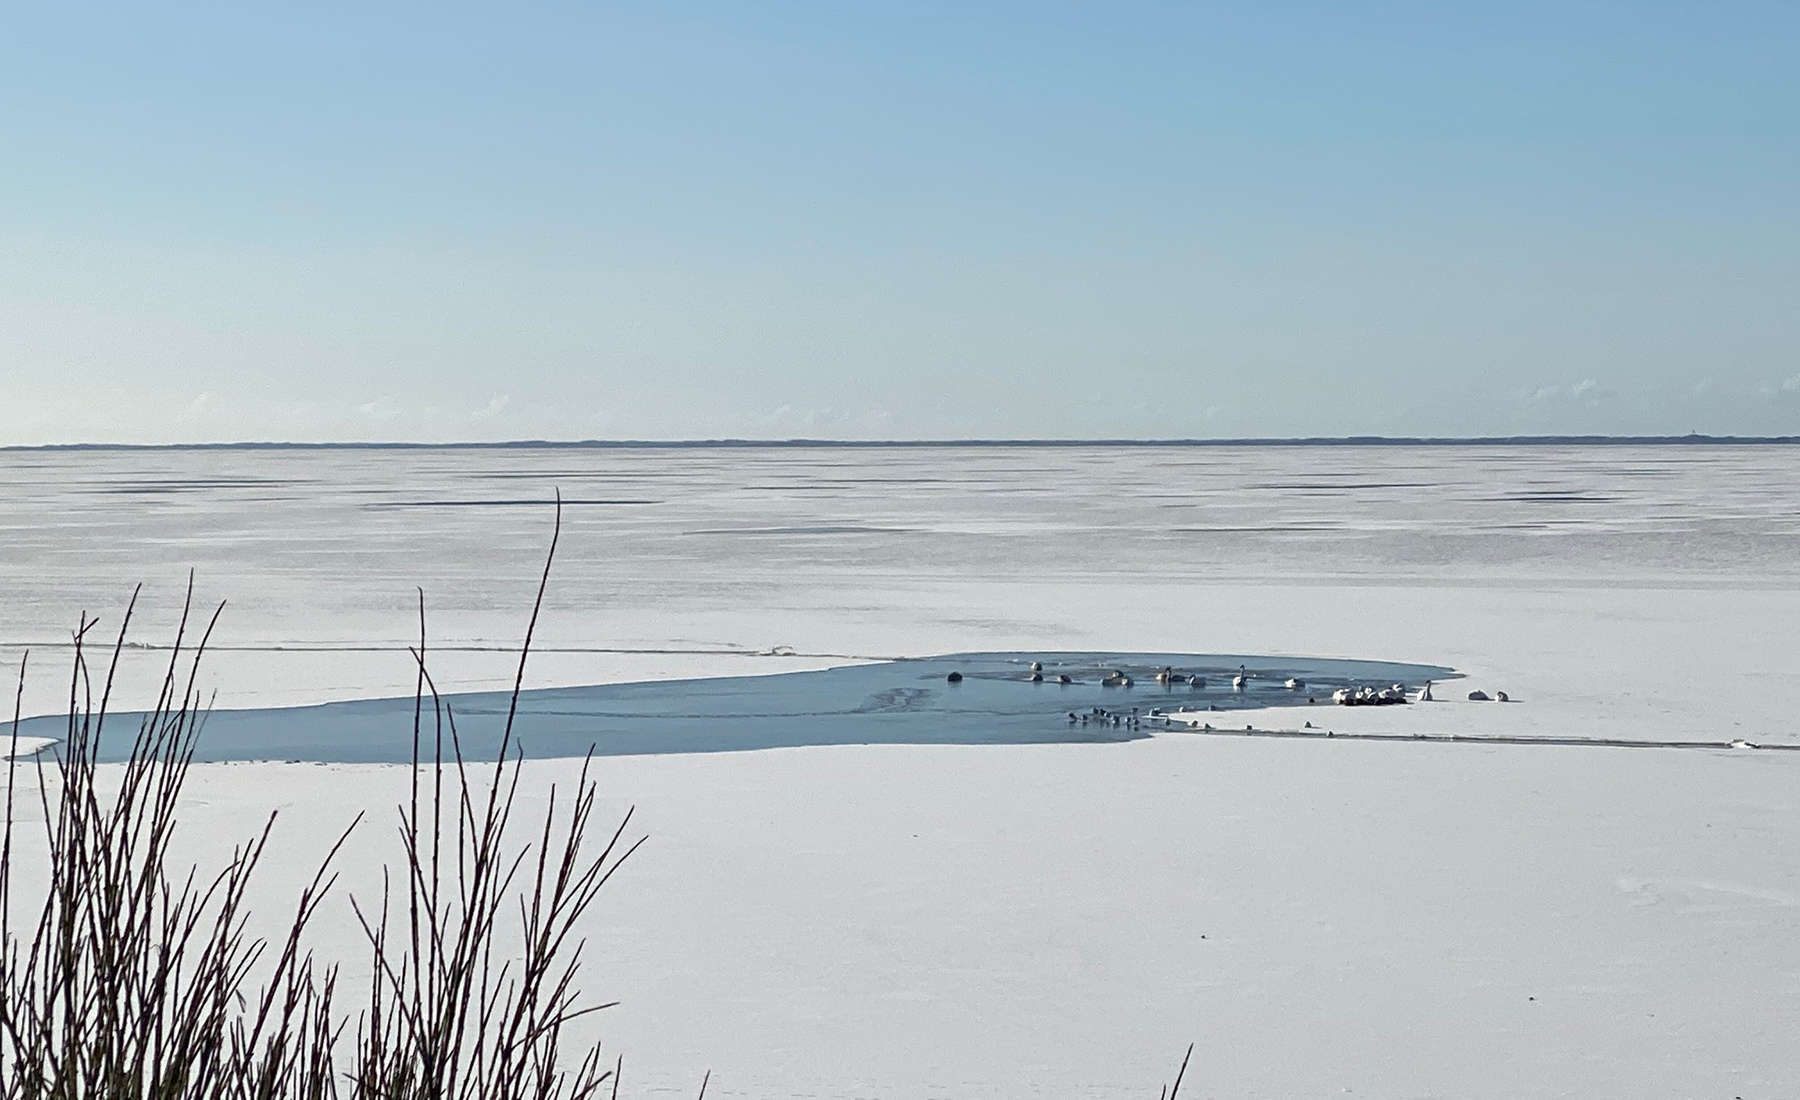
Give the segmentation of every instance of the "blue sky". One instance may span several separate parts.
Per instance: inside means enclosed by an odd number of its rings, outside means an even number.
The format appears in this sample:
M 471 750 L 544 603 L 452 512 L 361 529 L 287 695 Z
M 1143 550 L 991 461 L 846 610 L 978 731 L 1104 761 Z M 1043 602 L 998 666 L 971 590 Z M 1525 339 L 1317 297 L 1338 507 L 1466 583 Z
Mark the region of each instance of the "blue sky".
M 649 4 L 16 5 L 0 32 L 0 442 L 547 438 L 1207 436 L 1573 432 L 1800 434 L 1800 4 L 720 3 Z

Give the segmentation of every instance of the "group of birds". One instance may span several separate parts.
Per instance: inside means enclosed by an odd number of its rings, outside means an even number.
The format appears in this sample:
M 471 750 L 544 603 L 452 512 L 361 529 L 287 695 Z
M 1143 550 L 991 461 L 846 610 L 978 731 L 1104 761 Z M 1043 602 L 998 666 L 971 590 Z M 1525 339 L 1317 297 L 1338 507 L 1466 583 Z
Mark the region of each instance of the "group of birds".
M 1111 727 L 1121 727 L 1133 730 L 1139 729 L 1144 720 L 1161 721 L 1165 727 L 1174 721 L 1158 709 L 1153 708 L 1140 715 L 1139 708 L 1133 707 L 1125 712 L 1116 712 L 1096 706 L 1084 713 L 1069 711 L 1066 715 L 1068 724 L 1085 726 L 1091 723 Z
M 1155 682 L 1165 687 L 1186 686 L 1191 690 L 1201 690 L 1207 685 L 1202 675 L 1179 672 L 1171 666 L 1163 666 L 1154 675 Z M 1136 681 L 1123 670 L 1114 668 L 1099 681 L 1102 687 L 1132 687 Z M 1249 672 L 1245 666 L 1241 666 L 1230 682 L 1234 690 L 1245 691 L 1255 674 Z M 1034 683 L 1046 682 L 1046 678 L 1041 661 L 1031 661 L 1025 680 Z M 1305 682 L 1297 678 L 1287 678 L 1282 685 L 1289 690 L 1298 691 L 1305 688 Z M 1063 685 L 1078 683 L 1065 672 L 1054 675 L 1053 682 Z M 960 671 L 951 671 L 946 678 L 951 683 L 960 683 L 964 677 Z
M 1087 713 L 1067 712 L 1067 724 L 1085 726 L 1091 723 L 1103 726 L 1122 727 L 1133 730 L 1140 728 L 1141 718 L 1136 707 L 1125 713 L 1116 713 L 1095 705 Z
M 1155 673 L 1154 680 L 1167 688 L 1185 684 L 1191 690 L 1200 690 L 1206 686 L 1206 679 L 1200 675 L 1179 672 L 1171 666 L 1164 666 Z M 1104 687 L 1132 687 L 1135 681 L 1124 670 L 1114 668 L 1099 683 Z M 1233 690 L 1244 691 L 1255 674 L 1248 672 L 1246 666 L 1240 665 L 1238 672 L 1231 680 Z M 1032 682 L 1041 682 L 1043 678 L 1041 662 L 1033 661 L 1027 679 Z M 1297 691 L 1305 688 L 1305 682 L 1297 678 L 1289 678 L 1283 682 L 1287 689 Z M 1074 682 L 1066 675 L 1058 675 L 1057 682 L 1066 684 Z
M 1335 690 L 1330 697 L 1335 704 L 1346 706 L 1380 706 L 1433 701 L 1431 680 L 1411 694 L 1404 684 L 1396 683 L 1383 687 L 1352 685 Z M 1070 726 L 1098 725 L 1136 730 L 1146 718 L 1168 724 L 1173 720 L 1155 708 L 1140 716 L 1137 706 L 1120 713 L 1096 706 L 1084 713 L 1069 710 L 1065 715 Z M 1178 672 L 1171 666 L 1163 666 L 1154 673 L 1155 682 L 1167 688 L 1185 684 L 1192 690 L 1204 689 L 1206 681 L 1201 675 Z M 1112 668 L 1099 682 L 1104 688 L 1132 687 L 1135 681 L 1122 669 Z M 1242 664 L 1230 682 L 1234 691 L 1244 692 L 1255 675 Z M 1046 682 L 1042 662 L 1031 661 L 1026 679 L 1033 683 Z M 1492 696 L 1478 690 L 1469 693 L 1469 699 L 1477 701 L 1510 701 L 1506 692 L 1497 692 Z M 1306 682 L 1298 678 L 1287 678 L 1282 685 L 1290 691 L 1304 690 Z M 1055 674 L 1054 682 L 1064 685 L 1077 683 L 1067 673 Z M 951 671 L 946 678 L 952 683 L 960 683 L 964 676 L 958 671 Z M 1218 710 L 1216 704 L 1206 709 Z M 1305 728 L 1313 729 L 1309 721 Z
M 1334 692 L 1332 698 L 1334 703 L 1344 706 L 1375 706 L 1401 704 L 1409 702 L 1404 687 L 1398 684 L 1378 689 L 1366 686 L 1340 688 Z
M 1384 688 L 1362 686 L 1341 688 L 1334 692 L 1332 698 L 1336 704 L 1347 706 L 1376 706 L 1435 701 L 1432 692 L 1433 681 L 1428 681 L 1409 698 L 1405 685 L 1396 683 Z M 1484 692 L 1474 691 L 1469 694 L 1470 700 L 1481 701 L 1490 698 Z M 1499 692 L 1497 697 L 1502 701 L 1507 701 L 1507 693 Z
M 1194 691 L 1204 687 L 1206 681 L 1202 677 L 1176 673 L 1171 667 L 1165 667 L 1156 673 L 1155 680 L 1166 687 L 1184 683 Z M 1099 681 L 1102 687 L 1132 687 L 1136 681 L 1123 670 L 1113 669 Z M 1040 662 L 1033 661 L 1025 678 L 1030 682 L 1037 683 L 1045 680 Z M 1057 674 L 1055 682 L 1066 685 L 1077 682 L 1066 674 Z
M 1432 701 L 1432 682 L 1428 682 L 1410 699 L 1405 685 L 1396 683 L 1385 687 L 1355 686 L 1340 688 L 1332 693 L 1332 702 L 1346 706 L 1377 706 Z M 1134 728 L 1139 720 L 1136 707 L 1128 713 L 1115 714 L 1097 706 L 1089 714 L 1067 713 L 1071 724 L 1087 724 L 1091 722 L 1114 725 L 1127 724 Z M 1191 690 L 1201 690 L 1207 683 L 1203 676 L 1176 671 L 1172 666 L 1163 666 L 1154 673 L 1155 682 L 1165 687 L 1185 685 Z M 1129 688 L 1136 682 L 1123 669 L 1113 668 L 1099 682 L 1101 686 L 1111 688 Z M 1245 691 L 1256 674 L 1249 672 L 1246 666 L 1241 665 L 1231 680 L 1233 691 Z M 1036 684 L 1047 681 L 1041 661 L 1031 661 L 1026 680 Z M 1286 678 L 1282 686 L 1291 691 L 1304 690 L 1307 682 L 1298 678 Z M 1065 672 L 1054 675 L 1054 682 L 1063 685 L 1078 683 Z M 959 671 L 951 671 L 946 678 L 952 683 L 962 682 L 963 676 Z M 1479 691 L 1470 693 L 1470 699 L 1486 700 L 1488 696 Z M 1507 701 L 1506 693 L 1496 693 L 1501 701 Z M 1150 715 L 1155 718 L 1160 713 L 1152 709 Z

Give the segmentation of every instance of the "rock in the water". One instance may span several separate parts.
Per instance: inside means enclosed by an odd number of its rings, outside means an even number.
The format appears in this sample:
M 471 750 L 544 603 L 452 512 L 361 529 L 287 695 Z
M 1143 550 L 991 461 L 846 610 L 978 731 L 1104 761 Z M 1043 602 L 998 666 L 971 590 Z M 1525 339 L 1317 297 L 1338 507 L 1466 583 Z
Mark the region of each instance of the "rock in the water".
M 947 679 L 948 683 L 960 683 L 963 679 L 963 675 L 958 671 L 953 671 L 948 674 Z
M 1479 690 L 1469 692 L 1468 699 L 1472 701 L 1489 701 L 1490 697 L 1483 691 Z

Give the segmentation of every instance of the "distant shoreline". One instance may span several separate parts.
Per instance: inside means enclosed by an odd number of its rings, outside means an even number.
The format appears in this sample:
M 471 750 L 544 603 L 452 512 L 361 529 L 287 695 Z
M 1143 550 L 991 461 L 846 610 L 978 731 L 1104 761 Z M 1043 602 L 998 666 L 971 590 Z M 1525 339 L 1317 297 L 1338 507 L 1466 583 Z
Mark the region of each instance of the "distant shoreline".
M 254 441 L 156 444 L 98 443 L 0 445 L 0 452 L 53 451 L 274 450 L 443 450 L 466 449 L 572 450 L 593 449 L 775 449 L 834 448 L 857 449 L 902 448 L 1017 448 L 1318 447 L 1595 446 L 1736 446 L 1800 445 L 1800 436 L 1720 436 L 1691 434 L 1682 436 L 1539 435 L 1472 437 L 1390 437 L 1380 436 L 1132 439 L 972 439 L 926 440 L 741 439 L 653 440 L 527 440 L 476 442 L 282 442 Z

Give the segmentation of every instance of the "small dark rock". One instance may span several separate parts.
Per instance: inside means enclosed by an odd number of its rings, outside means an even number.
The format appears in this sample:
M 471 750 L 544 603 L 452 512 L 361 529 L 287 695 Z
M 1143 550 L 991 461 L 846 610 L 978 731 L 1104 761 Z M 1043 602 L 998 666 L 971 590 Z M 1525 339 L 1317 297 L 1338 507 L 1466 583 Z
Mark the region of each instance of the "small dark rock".
M 963 679 L 963 675 L 958 671 L 953 671 L 948 674 L 947 679 L 948 683 L 960 683 Z

